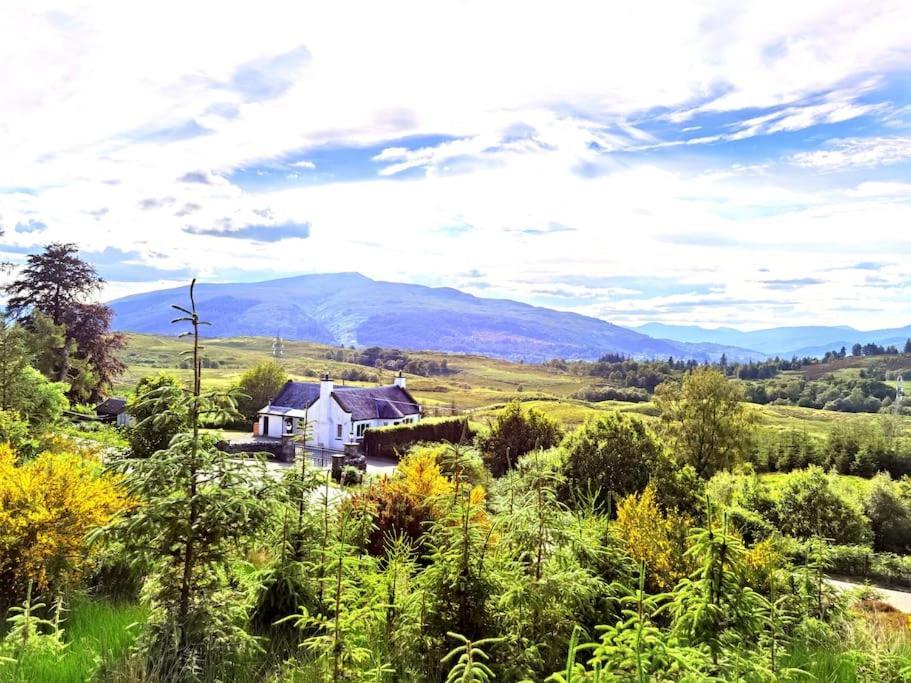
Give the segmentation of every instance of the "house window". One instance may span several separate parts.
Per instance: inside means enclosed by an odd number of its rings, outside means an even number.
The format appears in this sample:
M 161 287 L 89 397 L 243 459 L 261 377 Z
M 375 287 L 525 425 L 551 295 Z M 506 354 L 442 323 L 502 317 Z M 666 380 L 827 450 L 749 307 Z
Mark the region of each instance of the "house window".
M 342 436 L 343 424 L 338 424 L 337 427 L 337 434 L 336 438 L 341 440 Z
M 356 434 L 358 437 L 362 437 L 369 425 L 366 423 L 361 423 L 356 426 Z

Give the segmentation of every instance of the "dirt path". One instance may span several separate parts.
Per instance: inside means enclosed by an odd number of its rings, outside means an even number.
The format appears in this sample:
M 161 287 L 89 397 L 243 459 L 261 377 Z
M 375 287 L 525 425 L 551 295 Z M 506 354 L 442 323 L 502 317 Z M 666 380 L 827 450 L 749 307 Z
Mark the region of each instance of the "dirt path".
M 872 587 L 883 596 L 883 600 L 902 612 L 911 613 L 911 592 L 887 588 L 876 586 L 871 584 Z M 865 586 L 865 584 L 833 579 L 830 578 L 826 580 L 839 591 L 845 591 Z

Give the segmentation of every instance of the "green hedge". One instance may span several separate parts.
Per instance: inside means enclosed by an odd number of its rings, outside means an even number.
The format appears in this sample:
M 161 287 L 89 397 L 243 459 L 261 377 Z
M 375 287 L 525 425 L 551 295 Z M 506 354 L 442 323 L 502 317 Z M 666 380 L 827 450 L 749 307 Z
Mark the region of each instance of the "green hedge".
M 474 433 L 465 417 L 456 418 L 431 418 L 412 423 L 369 429 L 365 431 L 362 447 L 365 455 L 372 457 L 399 457 L 412 445 L 419 442 L 438 442 L 445 441 L 453 443 L 472 440 Z

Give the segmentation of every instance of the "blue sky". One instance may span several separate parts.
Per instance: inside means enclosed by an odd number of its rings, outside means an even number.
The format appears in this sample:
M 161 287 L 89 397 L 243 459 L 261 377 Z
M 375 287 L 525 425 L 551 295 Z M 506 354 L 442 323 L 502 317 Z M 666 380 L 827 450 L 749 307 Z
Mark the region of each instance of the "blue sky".
M 694 3 L 567 3 L 516 8 L 507 3 L 373 3 L 350 7 L 300 7 L 269 1 L 237 7 L 207 1 L 127 7 L 124 2 L 16 3 L 0 8 L 0 57 L 7 66 L 0 75 L 0 254 L 14 261 L 51 240 L 77 241 L 107 279 L 106 298 L 182 282 L 194 275 L 209 281 L 252 281 L 309 272 L 359 271 L 373 278 L 443 286 L 589 314 L 627 325 L 655 321 L 750 328 L 802 324 L 846 324 L 872 329 L 911 321 L 911 2 Z

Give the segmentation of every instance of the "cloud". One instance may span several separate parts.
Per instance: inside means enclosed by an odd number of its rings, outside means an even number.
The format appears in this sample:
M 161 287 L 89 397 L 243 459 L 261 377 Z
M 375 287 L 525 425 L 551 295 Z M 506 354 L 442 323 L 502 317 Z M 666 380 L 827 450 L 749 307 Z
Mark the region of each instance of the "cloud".
M 193 138 L 213 134 L 212 130 L 204 127 L 194 120 L 189 120 L 171 126 L 159 127 L 145 127 L 136 130 L 126 136 L 133 141 L 139 143 L 158 143 L 165 144 L 185 141 Z
M 809 277 L 801 277 L 803 278 L 775 279 L 761 280 L 760 283 L 764 286 L 770 289 L 785 290 L 795 290 L 803 287 L 817 285 L 825 284 L 827 280 Z
M 93 264 L 99 273 L 105 280 L 123 282 L 146 282 L 150 280 L 164 280 L 187 279 L 195 275 L 192 269 L 184 266 L 155 265 L 156 261 L 149 262 L 146 256 L 135 250 L 122 250 L 117 248 L 109 247 L 99 251 L 84 251 L 80 255 Z
M 900 163 L 911 159 L 911 137 L 874 137 L 830 140 L 825 149 L 796 153 L 789 158 L 795 165 L 816 170 L 833 171 L 853 167 L 873 167 Z
M 47 226 L 44 222 L 32 219 L 28 219 L 30 220 L 17 222 L 15 226 L 15 232 L 22 233 L 29 233 L 42 232 L 46 230 Z
M 179 217 L 183 217 L 189 215 L 198 211 L 202 209 L 202 205 L 192 202 L 186 202 L 183 206 L 179 211 L 175 212 L 175 216 Z
M 291 163 L 290 165 L 296 168 L 307 169 L 315 169 L 316 167 L 315 163 L 311 161 L 307 160 L 301 160 Z
M 185 183 L 211 184 L 211 179 L 210 175 L 202 171 L 191 171 L 182 175 L 178 180 Z
M 310 222 L 301 223 L 289 221 L 285 223 L 269 225 L 265 224 L 251 224 L 236 228 L 229 227 L 209 228 L 201 228 L 193 226 L 187 226 L 184 230 L 189 234 L 214 237 L 251 240 L 257 242 L 275 242 L 298 238 L 302 239 L 310 237 Z
M 85 213 L 92 216 L 97 220 L 101 220 L 103 217 L 109 213 L 110 209 L 106 207 L 101 208 L 92 210 L 86 210 Z
M 560 223 L 552 221 L 540 228 L 523 228 L 514 230 L 514 231 L 527 236 L 539 236 L 557 233 L 570 232 L 575 232 L 577 229 Z
M 158 198 L 152 197 L 154 198 L 146 198 L 139 201 L 138 205 L 141 210 L 150 210 L 164 208 L 172 205 L 175 201 L 175 197 L 164 197 Z
M 281 95 L 294 85 L 295 79 L 299 72 L 311 59 L 311 52 L 304 46 L 299 46 L 286 52 L 247 63 L 238 67 L 227 86 L 239 93 L 248 101 L 259 101 L 271 99 Z

